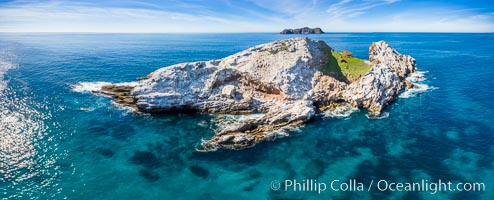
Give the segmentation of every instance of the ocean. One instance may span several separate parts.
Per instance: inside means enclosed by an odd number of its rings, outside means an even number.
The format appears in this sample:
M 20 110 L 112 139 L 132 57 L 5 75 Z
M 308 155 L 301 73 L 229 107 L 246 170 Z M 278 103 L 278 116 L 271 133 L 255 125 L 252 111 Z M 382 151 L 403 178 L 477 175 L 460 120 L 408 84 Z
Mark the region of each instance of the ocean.
M 252 148 L 239 151 L 221 150 L 206 153 L 194 151 L 201 140 L 212 137 L 214 114 L 175 113 L 155 115 L 139 115 L 111 103 L 111 99 L 89 93 L 99 82 L 131 82 L 159 68 L 183 62 L 219 59 L 258 44 L 295 36 L 270 33 L 215 34 L 106 34 L 0 33 L 0 199 L 288 199 L 494 199 L 494 45 L 494 34 L 398 33 L 331 33 L 307 37 L 323 40 L 336 50 L 350 50 L 355 57 L 367 59 L 370 42 L 384 40 L 401 53 L 416 57 L 418 70 L 426 77 L 420 81 L 420 89 L 403 94 L 391 105 L 379 119 L 369 119 L 364 111 L 323 117 L 275 141 L 262 143 Z M 433 191 L 431 186 L 425 191 L 382 191 L 375 185 L 380 181 L 401 183 L 428 182 L 485 183 L 485 191 Z M 321 192 L 300 188 L 285 187 L 291 182 L 326 184 L 327 189 Z M 343 188 L 354 183 L 375 184 L 370 190 L 354 191 L 359 188 Z

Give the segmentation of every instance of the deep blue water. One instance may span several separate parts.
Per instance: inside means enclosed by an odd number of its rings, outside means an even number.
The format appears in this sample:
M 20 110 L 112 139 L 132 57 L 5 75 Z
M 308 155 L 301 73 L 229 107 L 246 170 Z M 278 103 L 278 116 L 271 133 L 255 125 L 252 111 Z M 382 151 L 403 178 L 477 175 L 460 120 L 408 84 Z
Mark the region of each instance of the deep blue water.
M 385 40 L 400 52 L 411 55 L 417 59 L 419 70 L 427 72 L 425 83 L 432 89 L 408 98 L 399 98 L 387 111 L 389 118 L 369 120 L 363 110 L 345 118 L 328 118 L 308 124 L 298 132 L 292 132 L 291 136 L 241 151 L 220 151 L 200 154 L 194 150 L 201 140 L 211 137 L 212 115 L 198 114 L 136 115 L 115 106 L 107 98 L 74 91 L 73 86 L 79 83 L 96 81 L 119 82 L 133 81 L 161 67 L 182 62 L 215 59 L 221 58 L 255 45 L 291 36 L 264 33 L 260 34 L 4 34 L 0 38 L 0 199 L 245 199 L 494 199 L 494 42 L 494 34 L 351 33 L 311 35 L 310 38 L 321 39 L 337 50 L 348 49 L 357 57 L 366 59 L 369 45 L 374 41 Z M 421 180 L 463 182 L 483 182 L 487 187 L 485 192 L 381 192 L 373 189 L 369 192 L 336 192 L 328 190 L 322 193 L 274 191 L 270 189 L 270 181 L 287 179 L 316 179 L 321 182 L 356 179 L 367 184 L 370 180 L 385 179 L 398 182 L 409 182 Z

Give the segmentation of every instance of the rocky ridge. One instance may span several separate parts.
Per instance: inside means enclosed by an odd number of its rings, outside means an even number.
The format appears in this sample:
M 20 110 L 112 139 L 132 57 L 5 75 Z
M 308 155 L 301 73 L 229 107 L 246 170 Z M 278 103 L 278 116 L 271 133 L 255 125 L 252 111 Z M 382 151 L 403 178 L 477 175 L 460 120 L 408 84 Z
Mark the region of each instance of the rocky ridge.
M 303 38 L 284 39 L 256 46 L 222 59 L 200 62 L 182 63 L 159 69 L 144 78 L 140 78 L 136 85 L 128 86 L 119 84 L 103 86 L 101 93 L 112 96 L 115 102 L 133 108 L 139 112 L 162 112 L 178 110 L 192 110 L 203 113 L 226 114 L 230 117 L 219 115 L 215 134 L 211 139 L 203 141 L 197 149 L 201 151 L 212 151 L 219 148 L 236 149 L 251 147 L 260 142 L 270 140 L 286 135 L 288 130 L 295 128 L 314 119 L 316 114 L 345 105 L 368 110 L 373 115 L 378 116 L 397 96 L 407 85 L 405 77 L 415 70 L 415 59 L 409 56 L 400 54 L 383 41 L 373 43 L 369 49 L 369 61 L 373 65 L 369 71 L 359 79 L 349 83 L 340 81 L 330 75 L 323 74 L 320 70 L 328 61 L 328 57 L 334 50 L 322 41 Z

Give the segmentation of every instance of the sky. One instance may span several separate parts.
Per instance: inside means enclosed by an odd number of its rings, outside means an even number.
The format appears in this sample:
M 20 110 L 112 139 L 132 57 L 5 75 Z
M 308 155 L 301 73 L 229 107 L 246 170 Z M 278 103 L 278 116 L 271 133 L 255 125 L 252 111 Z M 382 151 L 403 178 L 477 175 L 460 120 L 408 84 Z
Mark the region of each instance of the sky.
M 285 28 L 314 27 L 320 27 L 327 32 L 494 32 L 494 2 L 490 0 L 367 0 L 144 0 L 140 1 L 132 0 L 0 0 L 0 32 L 114 32 L 137 33 L 191 33 L 254 32 L 278 32 Z

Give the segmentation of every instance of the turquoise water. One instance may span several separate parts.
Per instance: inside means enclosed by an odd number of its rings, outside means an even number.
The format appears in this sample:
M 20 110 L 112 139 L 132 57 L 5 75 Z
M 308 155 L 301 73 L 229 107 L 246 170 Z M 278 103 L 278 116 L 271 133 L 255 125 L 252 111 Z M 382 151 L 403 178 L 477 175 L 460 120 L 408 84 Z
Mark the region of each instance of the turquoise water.
M 430 89 L 397 100 L 386 112 L 390 117 L 370 121 L 363 111 L 353 113 L 348 117 L 316 120 L 285 138 L 240 151 L 220 151 L 209 153 L 194 152 L 201 139 L 211 138 L 214 115 L 198 114 L 137 115 L 115 106 L 107 98 L 73 90 L 80 82 L 128 82 L 144 76 L 161 67 L 187 61 L 218 59 L 258 44 L 291 36 L 264 33 L 258 34 L 0 34 L 0 199 L 7 199 L 289 199 L 494 199 L 494 91 L 492 87 L 494 83 L 494 34 L 349 33 L 314 35 L 309 37 L 324 40 L 333 48 L 351 50 L 356 57 L 366 58 L 369 45 L 374 41 L 385 40 L 400 52 L 417 58 L 418 68 L 425 73 L 427 80 L 421 82 Z M 326 191 L 322 193 L 303 191 L 275 191 L 269 188 L 272 181 L 313 179 L 328 183 L 336 179 L 346 182 L 350 179 L 356 179 L 367 184 L 372 180 L 385 179 L 398 182 L 409 182 L 421 180 L 463 182 L 483 182 L 486 186 L 484 192 L 382 192 L 375 189 L 368 191 Z

